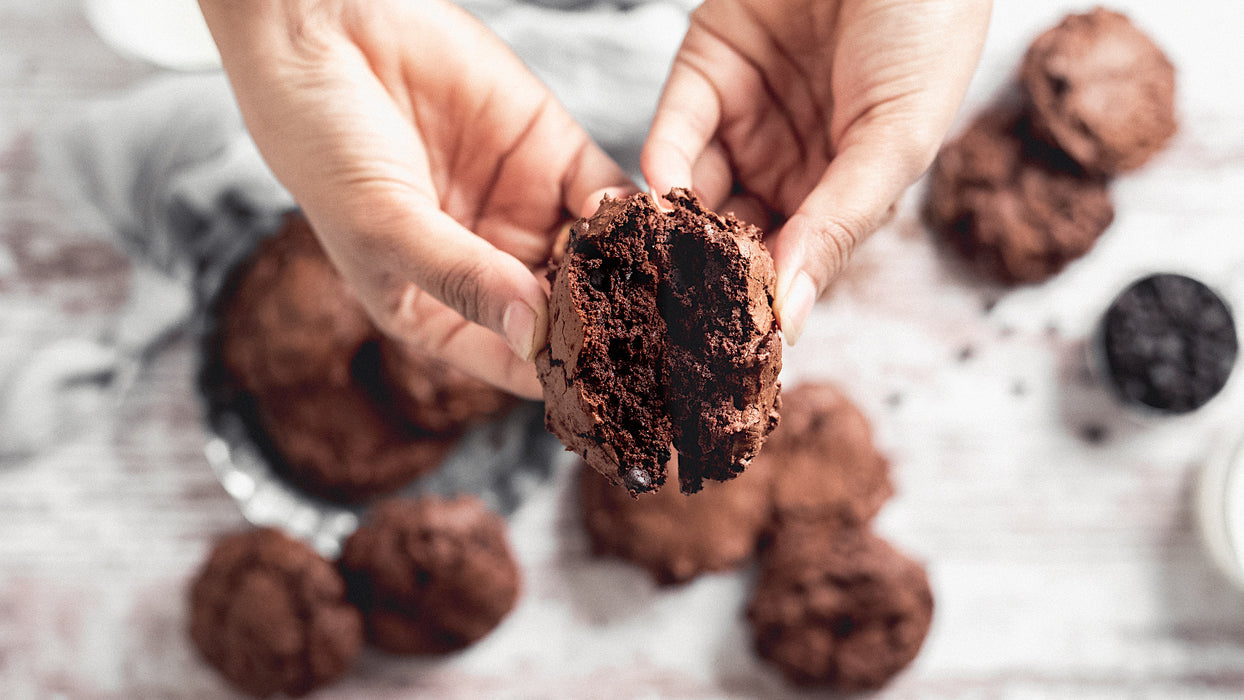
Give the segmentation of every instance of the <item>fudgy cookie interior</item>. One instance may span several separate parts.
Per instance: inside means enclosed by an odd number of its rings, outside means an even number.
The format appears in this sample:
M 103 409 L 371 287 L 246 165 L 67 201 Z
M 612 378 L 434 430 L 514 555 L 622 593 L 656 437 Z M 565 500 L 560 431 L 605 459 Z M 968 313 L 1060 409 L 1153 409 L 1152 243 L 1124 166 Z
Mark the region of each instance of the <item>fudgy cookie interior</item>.
M 685 493 L 699 490 L 702 479 L 725 480 L 736 476 L 754 456 L 764 435 L 772 430 L 774 423 L 754 405 L 767 386 L 775 386 L 776 370 L 766 372 L 757 361 L 756 352 L 771 353 L 779 341 L 776 333 L 758 336 L 756 330 L 772 326 L 772 291 L 765 289 L 766 276 L 772 277 L 772 268 L 766 256 L 760 265 L 759 243 L 738 235 L 744 224 L 728 214 L 724 217 L 705 210 L 684 190 L 676 190 L 668 196 L 677 206 L 662 220 L 665 229 L 659 254 L 669 257 L 660 300 L 670 336 L 665 358 L 666 385 L 675 443 L 680 456 L 680 486 Z M 773 397 L 760 397 L 761 405 L 771 404 Z
M 618 476 L 632 492 L 651 491 L 664 483 L 672 436 L 661 375 L 662 361 L 666 351 L 666 323 L 659 310 L 659 284 L 654 251 L 654 213 L 621 201 L 622 210 L 602 234 L 588 238 L 572 237 L 569 253 L 577 262 L 566 267 L 572 296 L 583 311 L 585 323 L 592 331 L 585 336 L 576 377 L 586 400 L 603 418 L 593 439 L 616 450 L 616 461 L 621 467 Z

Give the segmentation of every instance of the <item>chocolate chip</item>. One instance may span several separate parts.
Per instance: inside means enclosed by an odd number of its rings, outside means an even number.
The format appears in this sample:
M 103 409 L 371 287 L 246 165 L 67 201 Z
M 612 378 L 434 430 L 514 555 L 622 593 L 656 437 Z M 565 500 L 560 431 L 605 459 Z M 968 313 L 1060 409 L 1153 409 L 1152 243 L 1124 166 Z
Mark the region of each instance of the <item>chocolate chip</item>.
M 635 491 L 645 489 L 651 485 L 651 478 L 649 474 L 643 470 L 638 468 L 632 468 L 626 472 L 624 479 L 628 490 Z
M 1108 436 L 1108 432 L 1102 424 L 1090 423 L 1081 427 L 1080 432 L 1081 437 L 1087 442 L 1094 445 L 1102 444 Z
M 601 267 L 597 267 L 590 270 L 588 274 L 588 281 L 590 286 L 601 293 L 607 294 L 610 289 L 610 281 L 607 271 Z
M 850 635 L 855 629 L 855 622 L 850 616 L 844 615 L 840 615 L 832 620 L 830 627 L 831 634 L 836 638 L 841 639 Z

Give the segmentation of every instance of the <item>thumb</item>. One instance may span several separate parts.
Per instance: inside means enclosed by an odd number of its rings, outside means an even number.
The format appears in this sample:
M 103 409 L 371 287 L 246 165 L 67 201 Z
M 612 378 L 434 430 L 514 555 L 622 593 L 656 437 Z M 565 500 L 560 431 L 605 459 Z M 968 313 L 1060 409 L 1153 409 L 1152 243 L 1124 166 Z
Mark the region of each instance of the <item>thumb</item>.
M 333 260 L 369 308 L 375 320 L 389 333 L 408 338 L 437 336 L 421 325 L 427 321 L 411 313 L 411 285 L 446 305 L 467 320 L 500 334 L 517 357 L 529 362 L 545 341 L 547 310 L 546 295 L 533 273 L 521 261 L 469 231 L 433 203 L 414 197 L 391 193 L 379 198 L 354 197 L 355 204 L 368 200 L 369 205 L 351 207 L 352 219 L 346 223 L 329 216 L 317 222 L 315 207 L 308 208 L 308 215 L 323 234 L 321 239 Z
M 886 220 L 890 208 L 932 160 L 932 151 L 925 142 L 899 135 L 897 130 L 878 125 L 869 125 L 861 128 L 831 162 L 820 180 L 781 229 L 766 244 L 772 253 L 777 274 L 775 312 L 788 344 L 794 345 L 802 333 L 814 303 L 847 262 L 855 247 Z

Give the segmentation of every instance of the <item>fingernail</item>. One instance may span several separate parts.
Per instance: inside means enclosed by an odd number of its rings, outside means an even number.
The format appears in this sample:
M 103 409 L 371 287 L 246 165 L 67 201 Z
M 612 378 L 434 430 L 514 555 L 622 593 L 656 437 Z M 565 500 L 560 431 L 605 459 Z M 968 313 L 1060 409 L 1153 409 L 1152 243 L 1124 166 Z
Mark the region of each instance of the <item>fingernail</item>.
M 665 212 L 673 211 L 676 207 L 669 200 L 665 199 L 665 195 L 671 191 L 668 187 L 664 192 L 659 192 L 654 188 L 650 188 L 648 194 L 654 202 L 658 210 Z
M 788 345 L 794 346 L 802 334 L 808 318 L 817 296 L 816 286 L 809 274 L 801 271 L 794 278 L 779 306 L 779 322 Z
M 524 302 L 516 300 L 511 302 L 506 308 L 502 320 L 502 329 L 508 344 L 515 354 L 525 361 L 531 361 L 534 357 L 535 313 L 533 309 Z

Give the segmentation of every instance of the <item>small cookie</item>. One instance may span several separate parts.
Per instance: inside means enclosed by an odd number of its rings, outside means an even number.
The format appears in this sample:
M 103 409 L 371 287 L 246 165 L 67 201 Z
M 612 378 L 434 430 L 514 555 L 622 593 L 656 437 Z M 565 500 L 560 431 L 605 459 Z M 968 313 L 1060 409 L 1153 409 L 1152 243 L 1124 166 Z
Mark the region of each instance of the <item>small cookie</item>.
M 429 432 L 445 434 L 459 431 L 471 425 L 495 418 L 516 404 L 516 398 L 443 362 L 420 352 L 404 348 L 395 341 L 384 339 L 378 344 L 381 364 L 384 370 L 383 395 L 379 398 L 388 404 L 396 414 L 411 425 Z
M 838 526 L 858 526 L 867 523 L 893 493 L 888 461 L 874 446 L 870 424 L 862 412 L 833 385 L 826 383 L 805 383 L 784 392 L 780 424 L 752 465 L 770 474 L 774 528 L 797 522 L 812 523 L 823 522 Z
M 1196 279 L 1174 274 L 1156 274 L 1137 280 L 1116 297 L 1104 315 L 1100 327 L 1100 339 L 1110 382 L 1126 401 L 1169 413 L 1185 413 L 1198 409 L 1221 391 L 1231 374 L 1238 352 L 1238 336 L 1231 311 L 1214 291 Z
M 190 587 L 190 637 L 200 653 L 236 687 L 259 698 L 281 693 L 297 697 L 334 682 L 346 672 L 358 654 L 363 638 L 363 625 L 358 609 L 346 601 L 344 584 L 338 572 L 312 549 L 274 529 L 259 529 L 225 537 L 217 544 Z
M 271 397 L 256 397 L 258 417 L 266 436 L 280 456 L 274 467 L 291 482 L 307 493 L 338 503 L 354 503 L 395 491 L 416 478 L 437 468 L 455 444 L 454 436 L 431 435 L 406 428 L 385 411 L 364 388 L 354 384 L 342 387 L 312 387 Z
M 299 214 L 290 214 L 281 232 L 263 241 L 235 276 L 227 298 L 218 315 L 225 367 L 246 392 L 267 394 L 310 384 L 344 386 L 351 382 L 351 362 L 360 345 L 375 335 L 373 325 L 323 253 L 306 219 Z
M 930 224 L 986 273 L 1007 282 L 1037 283 L 1061 271 L 1069 262 L 1087 253 L 1113 220 L 1114 213 L 1104 177 L 1091 176 L 1064 155 L 1033 138 L 1026 117 L 1013 106 L 992 107 L 977 118 L 960 137 L 943 148 L 934 164 L 925 214 Z
M 702 208 L 689 191 L 676 189 L 667 196 L 675 209 L 663 213 L 648 195 L 640 193 L 624 199 L 605 198 L 594 216 L 575 223 L 566 252 L 553 271 L 549 343 L 535 358 L 545 395 L 547 428 L 598 471 L 635 494 L 657 490 L 665 481 L 671 443 L 680 451 L 680 489 L 689 493 L 700 489 L 703 479 L 727 480 L 746 468 L 777 421 L 781 343 L 772 307 L 775 279 L 772 261 L 761 240 L 762 232 L 730 215 L 721 216 Z
M 647 569 L 659 584 L 673 584 L 686 582 L 703 573 L 737 568 L 753 558 L 759 537 L 769 520 L 768 477 L 758 460 L 737 478 L 726 482 L 704 484 L 702 491 L 685 495 L 671 488 L 634 497 L 583 463 L 580 473 L 580 509 L 595 554 L 618 556 Z M 667 467 L 672 475 L 678 473 L 676 456 Z
M 430 496 L 415 500 L 393 500 L 379 503 L 369 520 L 345 541 L 339 565 L 349 585 L 350 593 L 363 612 L 369 640 L 386 651 L 408 654 L 443 653 L 463 648 L 488 634 L 513 608 L 519 593 L 519 571 L 508 542 L 505 521 L 472 495 L 446 499 Z
M 1174 108 L 1175 73 L 1173 65 L 1155 43 L 1121 14 L 1098 7 L 1089 13 L 1070 15 L 1038 37 L 1029 48 L 1021 68 L 1021 83 L 1031 103 L 1035 127 L 1086 169 L 1110 175 L 1137 168 L 1163 148 L 1177 129 Z
M 772 547 L 764 554 L 761 574 L 746 608 L 758 654 L 773 664 L 793 683 L 806 686 L 821 685 L 844 691 L 879 688 L 915 658 L 931 625 L 934 599 L 923 567 L 864 529 L 827 530 L 822 527 L 794 526 L 780 531 Z

